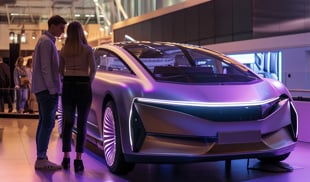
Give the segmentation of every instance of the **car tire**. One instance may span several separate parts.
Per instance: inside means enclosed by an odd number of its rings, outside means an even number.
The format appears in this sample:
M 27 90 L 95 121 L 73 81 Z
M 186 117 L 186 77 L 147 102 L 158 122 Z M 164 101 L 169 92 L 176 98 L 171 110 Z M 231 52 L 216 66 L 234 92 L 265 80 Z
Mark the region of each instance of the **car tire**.
M 113 101 L 109 101 L 106 105 L 103 116 L 103 142 L 104 156 L 108 167 L 111 172 L 117 174 L 125 174 L 132 170 L 134 167 L 134 163 L 129 163 L 125 161 L 124 156 L 122 150 L 121 144 L 120 129 L 118 119 L 117 110 L 114 102 Z
M 279 162 L 284 160 L 291 154 L 289 153 L 281 155 L 278 156 L 268 157 L 257 158 L 261 161 L 264 162 Z
M 63 126 L 63 116 L 62 103 L 61 96 L 59 96 L 58 99 L 58 103 L 56 115 L 57 121 L 58 131 L 58 135 L 59 133 L 60 138 L 62 138 Z

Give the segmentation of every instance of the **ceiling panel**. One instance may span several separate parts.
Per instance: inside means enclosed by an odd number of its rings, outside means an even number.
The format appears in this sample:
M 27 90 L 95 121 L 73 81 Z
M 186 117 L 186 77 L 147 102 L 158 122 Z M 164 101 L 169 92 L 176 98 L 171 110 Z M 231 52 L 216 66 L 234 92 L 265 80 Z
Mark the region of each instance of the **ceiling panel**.
M 62 16 L 68 20 L 78 20 L 84 24 L 93 23 L 97 23 L 96 12 L 96 6 L 93 0 L 1 0 L 0 7 L 0 24 L 36 24 L 47 21 L 49 16 L 57 14 Z

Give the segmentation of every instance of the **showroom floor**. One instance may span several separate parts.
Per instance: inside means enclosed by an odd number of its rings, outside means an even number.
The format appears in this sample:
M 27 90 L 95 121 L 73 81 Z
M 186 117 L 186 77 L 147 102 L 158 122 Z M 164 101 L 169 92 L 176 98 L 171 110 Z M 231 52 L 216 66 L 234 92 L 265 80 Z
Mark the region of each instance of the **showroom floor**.
M 280 182 L 298 182 L 309 181 L 310 177 L 310 143 L 299 142 L 289 158 L 279 165 L 262 165 L 256 159 L 246 160 L 232 160 L 230 169 L 225 161 L 197 163 L 189 164 L 180 164 L 176 165 L 170 164 L 137 164 L 134 170 L 128 174 L 123 176 L 119 176 L 109 173 L 102 155 L 89 144 L 84 155 L 85 171 L 81 174 L 76 174 L 72 168 L 68 171 L 62 170 L 54 172 L 42 172 L 34 170 L 35 152 L 35 134 L 37 123 L 37 119 L 0 118 L 0 181 L 25 182 L 47 182 L 51 181 L 60 182 L 73 182 L 78 181 L 97 182 L 123 182 L 127 181 L 136 182 L 184 182 L 191 181 L 200 182 L 198 181 L 223 182 L 228 181 L 233 182 L 248 181 L 263 182 L 267 181 Z M 60 163 L 62 159 L 61 146 L 61 140 L 59 137 L 56 127 L 52 134 L 48 152 L 49 160 Z M 75 157 L 73 152 L 71 158 Z

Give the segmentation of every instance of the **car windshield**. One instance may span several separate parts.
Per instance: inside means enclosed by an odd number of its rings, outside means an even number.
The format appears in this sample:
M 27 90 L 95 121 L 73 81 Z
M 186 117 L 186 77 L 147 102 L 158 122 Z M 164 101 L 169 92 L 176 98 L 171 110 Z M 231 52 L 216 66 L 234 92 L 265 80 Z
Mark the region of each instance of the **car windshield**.
M 125 49 L 137 58 L 142 65 L 151 73 L 156 80 L 161 81 L 188 83 L 200 83 L 223 84 L 244 83 L 250 82 L 255 80 L 259 80 L 259 77 L 253 73 L 245 66 L 221 54 L 209 50 L 196 47 L 176 44 L 163 44 L 142 43 L 138 44 L 128 44 L 122 47 Z

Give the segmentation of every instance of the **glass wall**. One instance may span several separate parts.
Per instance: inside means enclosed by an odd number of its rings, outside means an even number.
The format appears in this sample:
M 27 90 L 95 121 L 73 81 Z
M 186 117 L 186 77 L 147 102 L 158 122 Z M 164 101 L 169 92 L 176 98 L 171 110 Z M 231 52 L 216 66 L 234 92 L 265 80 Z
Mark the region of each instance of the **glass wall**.
M 281 73 L 282 67 L 282 52 L 280 51 L 268 51 L 264 52 L 256 52 L 240 54 L 236 54 L 228 55 L 230 57 L 242 63 L 251 69 L 255 72 L 263 77 L 268 78 L 276 79 L 277 80 L 282 81 Z
M 125 11 L 126 13 L 127 11 L 128 18 L 130 18 L 142 15 L 156 10 L 170 6 L 186 1 L 187 0 L 129 0 L 131 1 L 126 0 L 122 0 L 121 3 L 122 4 Z
M 111 26 L 115 23 L 131 18 L 143 15 L 148 13 L 151 12 L 186 1 L 187 0 L 129 0 L 116 0 L 112 1 L 100 0 L 93 0 L 95 5 L 96 5 L 96 11 L 97 23 L 101 25 L 103 32 L 104 30 L 107 34 L 111 32 Z

